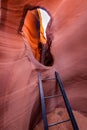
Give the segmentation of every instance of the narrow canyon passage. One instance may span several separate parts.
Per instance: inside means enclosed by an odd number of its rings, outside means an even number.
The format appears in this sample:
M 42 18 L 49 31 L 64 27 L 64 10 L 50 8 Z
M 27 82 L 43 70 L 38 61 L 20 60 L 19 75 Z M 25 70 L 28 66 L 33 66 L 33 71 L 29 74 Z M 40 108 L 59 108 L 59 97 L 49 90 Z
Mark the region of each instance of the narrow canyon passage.
M 31 7 L 33 8 L 28 7 L 26 9 L 25 7 L 24 14 L 25 14 L 22 18 L 21 22 L 20 23 L 19 29 L 19 33 L 22 33 L 27 40 L 29 45 L 30 45 L 30 47 L 32 51 L 34 57 L 41 63 L 46 66 L 52 66 L 53 64 L 53 57 L 51 53 L 52 36 L 52 35 L 50 32 L 48 35 L 47 30 L 47 28 L 50 28 L 52 20 L 50 15 L 43 9 L 36 7 Z
M 0 0 L 0 130 L 22 130 L 43 129 L 43 123 L 41 117 L 41 112 L 40 97 L 38 85 L 38 72 L 40 72 L 42 76 L 42 79 L 47 78 L 53 78 L 55 70 L 58 71 L 62 80 L 69 100 L 80 130 L 85 130 L 87 126 L 87 0 L 50 0 L 50 2 L 46 0 L 42 1 L 43 0 Z M 60 98 L 57 105 L 56 101 L 46 103 L 47 107 L 48 119 L 49 121 L 60 120 L 63 118 L 67 117 L 62 100 Z M 43 9 L 47 12 L 50 17 L 50 19 L 47 25 L 46 33 L 44 35 L 43 30 L 39 16 L 40 15 L 37 10 L 37 7 Z M 46 87 L 44 87 L 46 94 L 55 93 L 56 90 L 53 84 L 45 82 Z M 54 130 L 58 129 L 63 130 L 70 130 L 72 129 L 70 124 L 66 124 L 65 126 L 57 126 Z M 30 10 L 33 6 L 35 8 Z M 24 13 L 24 11 L 27 7 L 27 9 Z

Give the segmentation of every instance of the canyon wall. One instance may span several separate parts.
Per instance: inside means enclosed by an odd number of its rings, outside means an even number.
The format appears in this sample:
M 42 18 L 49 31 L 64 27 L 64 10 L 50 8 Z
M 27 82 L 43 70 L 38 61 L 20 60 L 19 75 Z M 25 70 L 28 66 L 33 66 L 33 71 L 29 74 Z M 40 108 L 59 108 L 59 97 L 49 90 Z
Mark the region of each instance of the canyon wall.
M 1 0 L 1 5 L 0 12 L 1 10 L 0 21 L 0 130 L 32 130 L 35 125 L 39 120 L 41 116 L 41 112 L 39 92 L 38 83 L 38 72 L 41 72 L 43 78 L 50 77 L 54 77 L 54 70 L 58 71 L 65 87 L 66 92 L 70 102 L 72 109 L 77 111 L 86 116 L 87 116 L 87 86 L 87 45 L 87 0 L 50 0 L 50 3 L 46 0 L 42 1 L 38 0 L 13 0 L 15 1 L 9 0 Z M 25 37 L 21 34 L 18 34 L 18 30 L 23 14 L 24 8 L 26 5 L 33 6 L 40 6 L 45 8 L 51 15 L 52 19 L 52 23 L 50 28 L 48 28 L 47 32 L 52 34 L 52 43 L 51 52 L 53 56 L 54 60 L 54 65 L 51 67 L 47 67 L 41 64 L 35 59 L 33 55 L 29 44 Z M 48 103 L 47 105 L 49 109 L 47 109 L 48 112 L 52 111 L 56 106 L 64 107 L 60 98 L 57 105 L 56 99 L 53 103 Z M 45 83 L 46 87 L 45 91 L 47 95 L 50 93 L 54 94 L 55 92 L 54 88 L 50 90 L 50 84 Z M 84 119 L 87 120 L 87 118 Z

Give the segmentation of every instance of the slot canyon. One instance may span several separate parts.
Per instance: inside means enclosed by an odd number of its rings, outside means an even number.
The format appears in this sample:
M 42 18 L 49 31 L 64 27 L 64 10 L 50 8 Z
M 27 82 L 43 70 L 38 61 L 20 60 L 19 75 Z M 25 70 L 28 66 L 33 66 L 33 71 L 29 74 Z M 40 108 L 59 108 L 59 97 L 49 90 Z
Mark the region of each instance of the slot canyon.
M 44 126 L 43 122 L 41 104 L 40 93 L 38 79 L 38 73 L 40 73 L 43 81 L 46 78 L 55 78 L 55 72 L 56 70 L 59 74 L 63 83 L 64 87 L 74 115 L 79 128 L 79 130 L 86 130 L 87 124 L 87 62 L 87 0 L 49 0 L 51 1 L 43 0 L 0 0 L 0 130 L 44 130 Z M 58 97 L 46 101 L 46 109 L 48 122 L 51 123 L 67 119 L 68 117 L 65 105 L 62 97 Z M 50 95 L 55 95 L 59 90 L 56 86 L 56 80 L 50 81 L 44 81 L 43 84 L 44 92 L 45 96 Z M 41 20 L 40 15 L 38 8 L 45 10 L 49 14 L 50 18 L 47 26 L 46 33 L 46 38 L 44 37 L 43 33 L 43 28 L 40 21 Z M 57 125 L 49 128 L 49 130 L 73 130 L 71 122 L 65 122 L 67 123 Z M 44 58 L 44 53 L 43 48 L 46 49 Z

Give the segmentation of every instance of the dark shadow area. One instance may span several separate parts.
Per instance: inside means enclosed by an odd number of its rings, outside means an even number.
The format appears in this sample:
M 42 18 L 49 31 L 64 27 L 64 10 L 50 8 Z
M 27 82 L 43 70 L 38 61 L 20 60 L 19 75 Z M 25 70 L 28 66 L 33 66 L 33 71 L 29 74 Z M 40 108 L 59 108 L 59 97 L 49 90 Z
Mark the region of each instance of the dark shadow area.
M 1 24 L 0 28 L 2 28 L 2 25 L 4 25 L 6 21 L 7 15 L 7 10 L 8 12 L 7 6 L 8 0 L 0 0 L 0 24 Z

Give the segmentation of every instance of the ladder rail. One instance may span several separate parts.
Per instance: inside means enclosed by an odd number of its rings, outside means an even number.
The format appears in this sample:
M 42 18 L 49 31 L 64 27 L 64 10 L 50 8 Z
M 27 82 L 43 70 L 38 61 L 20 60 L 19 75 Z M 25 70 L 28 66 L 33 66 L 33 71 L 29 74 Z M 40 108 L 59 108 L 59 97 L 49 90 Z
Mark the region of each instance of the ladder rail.
M 46 110 L 44 98 L 43 88 L 42 83 L 41 76 L 39 72 L 38 77 L 39 81 L 40 93 L 41 99 L 42 113 L 44 125 L 44 130 L 48 130 L 48 123 L 46 114 Z
M 75 119 L 71 108 L 70 105 L 70 104 L 66 95 L 63 84 L 57 71 L 56 73 L 55 71 L 55 75 L 60 88 L 61 92 L 62 93 L 65 104 L 66 107 L 70 118 L 71 120 L 72 125 L 74 130 L 79 130 L 79 128 L 78 127 Z

